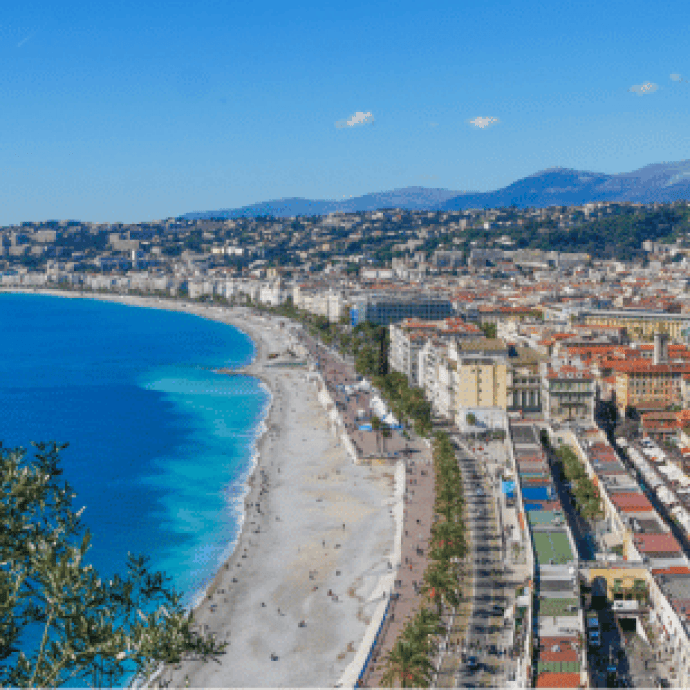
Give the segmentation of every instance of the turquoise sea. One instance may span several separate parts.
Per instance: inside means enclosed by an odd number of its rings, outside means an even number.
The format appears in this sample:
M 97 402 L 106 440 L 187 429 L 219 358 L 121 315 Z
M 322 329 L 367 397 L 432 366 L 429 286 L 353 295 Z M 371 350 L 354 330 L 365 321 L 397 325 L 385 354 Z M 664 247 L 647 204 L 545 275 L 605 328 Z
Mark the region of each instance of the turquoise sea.
M 75 489 L 74 510 L 86 506 L 82 520 L 94 535 L 87 559 L 104 579 L 125 571 L 127 552 L 151 556 L 150 568 L 170 574 L 174 587 L 185 594 L 183 603 L 189 607 L 203 592 L 224 560 L 229 556 L 241 529 L 245 483 L 253 466 L 255 446 L 271 396 L 256 378 L 215 374 L 211 369 L 249 364 L 255 351 L 252 341 L 237 329 L 191 315 L 94 300 L 0 293 L 0 440 L 4 448 L 24 447 L 30 450 L 32 441 L 70 442 L 62 455 L 63 479 Z

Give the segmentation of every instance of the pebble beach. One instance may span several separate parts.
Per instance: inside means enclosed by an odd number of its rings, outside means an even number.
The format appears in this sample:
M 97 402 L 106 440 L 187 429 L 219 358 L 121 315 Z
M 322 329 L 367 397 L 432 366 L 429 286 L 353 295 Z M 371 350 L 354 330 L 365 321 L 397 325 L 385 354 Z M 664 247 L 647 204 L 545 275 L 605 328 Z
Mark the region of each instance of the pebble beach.
M 255 360 L 240 372 L 260 378 L 271 392 L 271 404 L 258 445 L 255 469 L 248 481 L 242 532 L 234 550 L 194 609 L 195 626 L 230 644 L 219 662 L 186 661 L 177 667 L 160 669 L 149 686 L 196 687 L 335 687 L 354 675 L 352 663 L 372 616 L 381 600 L 379 580 L 389 578 L 396 528 L 393 509 L 395 467 L 355 465 L 339 439 L 331 431 L 327 414 L 317 398 L 318 389 L 305 368 L 270 366 L 268 354 L 286 350 L 286 332 L 276 322 L 241 308 L 223 308 L 152 298 L 38 291 L 43 294 L 103 299 L 137 306 L 184 311 L 233 325 L 251 337 L 257 347 Z

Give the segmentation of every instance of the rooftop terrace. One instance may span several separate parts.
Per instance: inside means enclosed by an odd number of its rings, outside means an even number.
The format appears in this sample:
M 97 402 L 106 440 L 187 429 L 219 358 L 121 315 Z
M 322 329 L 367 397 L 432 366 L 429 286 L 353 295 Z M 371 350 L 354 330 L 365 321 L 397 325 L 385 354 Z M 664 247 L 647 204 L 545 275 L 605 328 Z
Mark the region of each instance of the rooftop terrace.
M 537 561 L 541 564 L 548 564 L 550 563 L 563 565 L 574 559 L 568 538 L 565 532 L 553 531 L 546 532 L 533 532 L 532 537 Z
M 563 513 L 558 511 L 532 510 L 526 510 L 526 516 L 529 523 L 532 527 L 540 527 L 560 525 L 564 523 Z
M 522 446 L 532 446 L 541 447 L 540 443 L 533 426 L 531 425 L 511 425 L 510 430 L 511 436 L 514 444 Z
M 578 616 L 579 600 L 574 597 L 565 598 L 555 597 L 540 597 L 538 615 L 541 616 Z

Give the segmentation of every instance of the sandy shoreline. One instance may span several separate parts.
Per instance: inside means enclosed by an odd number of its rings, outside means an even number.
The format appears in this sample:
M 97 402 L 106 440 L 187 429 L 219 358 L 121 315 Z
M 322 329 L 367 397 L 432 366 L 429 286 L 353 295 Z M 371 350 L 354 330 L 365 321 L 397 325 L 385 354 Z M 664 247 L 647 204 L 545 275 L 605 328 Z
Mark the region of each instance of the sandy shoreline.
M 257 347 L 254 362 L 240 371 L 259 378 L 269 387 L 272 396 L 264 432 L 259 440 L 257 462 L 248 483 L 243 528 L 232 556 L 217 573 L 202 602 L 195 609 L 195 623 L 230 644 L 220 663 L 187 662 L 178 669 L 165 669 L 160 677 L 175 687 L 184 687 L 188 678 L 191 687 L 334 687 L 354 658 L 372 614 L 381 600 L 376 583 L 388 573 L 395 532 L 392 508 L 395 467 L 354 466 L 340 441 L 331 433 L 325 411 L 317 399 L 317 389 L 305 370 L 265 366 L 268 353 L 286 350 L 286 332 L 241 308 L 220 308 L 155 298 L 121 297 L 109 295 L 35 291 L 44 294 L 102 299 L 127 304 L 187 312 L 234 325 L 251 337 Z

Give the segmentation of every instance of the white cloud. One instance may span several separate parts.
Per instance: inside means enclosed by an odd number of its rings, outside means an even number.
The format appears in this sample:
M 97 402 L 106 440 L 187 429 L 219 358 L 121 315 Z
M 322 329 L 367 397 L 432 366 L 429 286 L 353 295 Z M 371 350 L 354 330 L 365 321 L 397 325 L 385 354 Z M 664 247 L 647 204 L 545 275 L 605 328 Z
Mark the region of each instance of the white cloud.
M 671 80 L 678 82 L 684 82 L 689 83 L 688 80 L 683 78 L 680 74 L 674 73 L 670 75 Z
M 659 87 L 658 85 L 650 82 L 646 82 L 640 85 L 635 85 L 630 88 L 629 91 L 637 94 L 642 95 L 655 92 Z
M 357 126 L 373 122 L 374 118 L 372 112 L 364 112 L 358 111 L 345 120 L 340 120 L 335 123 L 336 128 L 341 128 Z
M 485 128 L 499 122 L 499 119 L 495 117 L 485 117 L 477 116 L 474 120 L 470 120 L 469 124 L 479 128 Z

